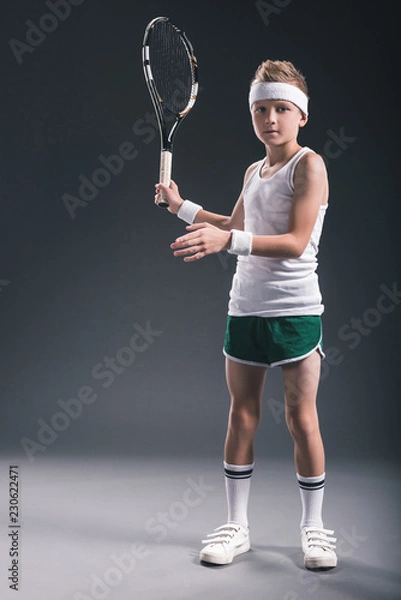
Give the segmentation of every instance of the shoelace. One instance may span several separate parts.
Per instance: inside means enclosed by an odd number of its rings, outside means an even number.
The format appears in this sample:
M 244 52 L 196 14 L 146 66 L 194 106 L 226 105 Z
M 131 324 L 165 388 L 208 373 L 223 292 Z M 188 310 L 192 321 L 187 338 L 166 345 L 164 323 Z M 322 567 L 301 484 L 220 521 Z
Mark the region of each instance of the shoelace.
M 207 535 L 208 539 L 202 540 L 202 543 L 207 544 L 223 543 L 228 544 L 235 535 L 240 531 L 240 527 L 232 524 L 226 524 L 215 529 L 213 533 Z
M 317 546 L 327 550 L 334 550 L 336 547 L 335 542 L 338 540 L 334 537 L 328 537 L 333 535 L 335 531 L 326 529 L 314 528 L 306 528 L 305 531 L 306 534 L 308 547 Z

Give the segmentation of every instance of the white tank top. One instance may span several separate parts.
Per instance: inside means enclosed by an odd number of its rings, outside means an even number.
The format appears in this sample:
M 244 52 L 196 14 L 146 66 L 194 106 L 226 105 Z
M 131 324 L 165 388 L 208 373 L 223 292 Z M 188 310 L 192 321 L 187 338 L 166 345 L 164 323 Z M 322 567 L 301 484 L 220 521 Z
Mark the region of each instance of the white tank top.
M 228 314 L 234 316 L 256 315 L 264 317 L 314 315 L 321 315 L 324 309 L 316 271 L 318 247 L 327 205 L 321 206 L 311 237 L 305 250 L 299 258 L 289 259 L 270 258 L 254 256 L 238 256 L 236 271 L 234 275 L 229 299 Z M 245 230 L 257 235 L 279 235 L 287 232 L 289 216 L 293 198 L 293 178 L 296 165 L 305 152 L 313 152 L 309 147 L 303 147 L 286 164 L 269 179 L 262 179 L 261 170 L 264 160 L 260 161 L 244 187 Z

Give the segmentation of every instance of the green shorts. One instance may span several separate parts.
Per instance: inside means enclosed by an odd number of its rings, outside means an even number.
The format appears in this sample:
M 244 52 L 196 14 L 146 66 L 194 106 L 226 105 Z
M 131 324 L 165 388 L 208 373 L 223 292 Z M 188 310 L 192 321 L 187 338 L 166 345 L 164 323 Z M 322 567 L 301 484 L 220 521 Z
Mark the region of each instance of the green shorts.
M 279 366 L 305 358 L 317 350 L 323 359 L 325 357 L 322 347 L 322 324 L 320 316 L 265 317 L 254 316 L 228 316 L 223 352 L 225 356 L 237 362 L 261 366 Z

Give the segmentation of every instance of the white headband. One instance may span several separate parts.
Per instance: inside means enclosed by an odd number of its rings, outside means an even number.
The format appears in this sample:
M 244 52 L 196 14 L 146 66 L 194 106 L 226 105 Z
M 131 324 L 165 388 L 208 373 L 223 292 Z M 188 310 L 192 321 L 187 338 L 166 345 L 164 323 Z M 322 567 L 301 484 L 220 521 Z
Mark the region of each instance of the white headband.
M 249 107 L 251 108 L 254 102 L 260 100 L 282 100 L 291 102 L 295 105 L 306 115 L 308 115 L 308 99 L 307 95 L 294 85 L 278 82 L 262 82 L 251 85 L 249 96 Z

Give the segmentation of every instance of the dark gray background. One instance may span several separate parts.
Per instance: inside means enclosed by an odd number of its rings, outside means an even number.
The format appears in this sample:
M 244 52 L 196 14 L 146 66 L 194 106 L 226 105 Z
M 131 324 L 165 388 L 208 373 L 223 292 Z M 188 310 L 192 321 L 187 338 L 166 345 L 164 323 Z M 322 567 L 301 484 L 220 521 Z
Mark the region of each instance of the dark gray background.
M 157 180 L 159 141 L 151 125 L 145 136 L 140 120 L 153 113 L 141 66 L 141 43 L 146 23 L 162 13 L 186 30 L 198 56 L 201 89 L 196 106 L 177 134 L 173 170 L 182 194 L 217 212 L 229 213 L 240 191 L 243 174 L 249 163 L 263 156 L 263 148 L 253 134 L 247 106 L 248 84 L 258 64 L 267 58 L 292 60 L 305 74 L 311 93 L 311 118 L 299 141 L 326 156 L 331 185 L 330 206 L 321 243 L 319 272 L 325 304 L 324 343 L 331 360 L 325 363 L 319 399 L 321 423 L 329 458 L 386 458 L 396 460 L 400 452 L 398 412 L 401 299 L 385 304 L 390 312 L 372 311 L 383 292 L 381 286 L 401 288 L 398 239 L 399 231 L 398 107 L 395 91 L 398 68 L 391 28 L 395 15 L 388 3 L 299 1 L 264 3 L 276 8 L 264 22 L 255 2 L 146 2 L 85 0 L 18 64 L 8 42 L 13 38 L 26 43 L 27 19 L 36 24 L 49 9 L 43 1 L 5 1 L 1 12 L 2 112 L 0 302 L 1 338 L 1 452 L 23 459 L 22 437 L 38 442 L 39 418 L 49 423 L 61 409 L 57 402 L 75 398 L 80 387 L 90 385 L 97 394 L 97 401 L 84 407 L 79 419 L 59 421 L 66 429 L 33 456 L 92 455 L 192 455 L 221 457 L 228 405 L 222 347 L 229 287 L 236 261 L 224 253 L 189 266 L 173 257 L 168 244 L 184 230 L 184 223 L 153 205 L 154 184 Z M 291 458 L 291 441 L 283 423 L 281 375 L 272 371 L 266 388 L 263 421 L 257 439 L 259 455 Z M 123 142 L 132 142 L 137 152 L 86 207 L 78 207 L 72 220 L 61 197 L 66 193 L 77 196 L 80 174 L 89 178 L 101 165 L 97 157 L 115 155 Z M 136 325 L 146 326 L 162 333 L 105 389 L 91 374 L 93 366 L 127 345 Z M 368 324 L 358 338 L 346 339 L 339 332 L 364 315 Z M 340 147 L 332 139 L 343 132 L 347 139 Z

